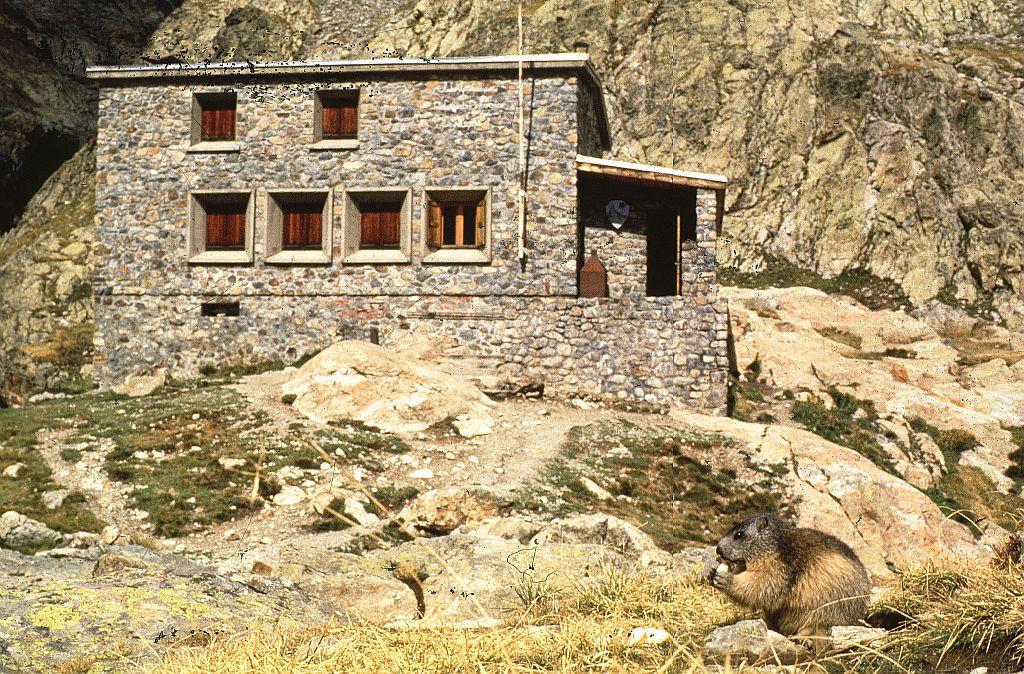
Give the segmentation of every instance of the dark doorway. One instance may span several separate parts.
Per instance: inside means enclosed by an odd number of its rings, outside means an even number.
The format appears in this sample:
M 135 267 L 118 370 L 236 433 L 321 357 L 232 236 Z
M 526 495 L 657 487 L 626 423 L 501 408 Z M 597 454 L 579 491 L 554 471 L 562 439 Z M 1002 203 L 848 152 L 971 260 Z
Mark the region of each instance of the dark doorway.
M 669 296 L 676 295 L 678 290 L 679 258 L 679 229 L 677 221 L 678 209 L 663 207 L 650 212 L 647 230 L 647 267 L 646 296 Z

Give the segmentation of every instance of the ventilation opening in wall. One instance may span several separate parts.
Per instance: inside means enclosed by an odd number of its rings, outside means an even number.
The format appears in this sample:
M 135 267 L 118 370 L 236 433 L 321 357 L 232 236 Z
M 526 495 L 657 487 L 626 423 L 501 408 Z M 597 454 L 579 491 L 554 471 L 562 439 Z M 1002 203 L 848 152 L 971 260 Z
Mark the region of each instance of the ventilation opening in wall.
M 234 317 L 240 315 L 240 303 L 237 301 L 223 301 L 219 302 L 205 302 L 201 304 L 200 311 L 202 316 L 230 316 Z

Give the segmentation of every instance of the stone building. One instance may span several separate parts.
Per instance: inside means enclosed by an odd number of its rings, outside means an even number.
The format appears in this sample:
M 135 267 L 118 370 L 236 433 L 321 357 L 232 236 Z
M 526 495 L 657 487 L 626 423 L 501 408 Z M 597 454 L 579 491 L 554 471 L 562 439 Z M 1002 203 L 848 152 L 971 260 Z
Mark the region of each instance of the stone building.
M 586 54 L 523 56 L 523 135 L 519 130 L 519 60 L 516 56 L 267 63 L 91 67 L 87 74 L 100 85 L 97 145 L 95 290 L 97 375 L 104 385 L 161 368 L 182 377 L 235 362 L 290 361 L 344 337 L 366 338 L 386 345 L 410 333 L 437 334 L 447 345 L 447 355 L 509 380 L 535 382 L 557 392 L 676 403 L 713 411 L 725 408 L 727 306 L 718 296 L 715 250 L 726 181 L 724 177 L 608 160 L 610 136 L 600 84 Z M 519 186 L 525 189 L 524 217 L 520 218 Z

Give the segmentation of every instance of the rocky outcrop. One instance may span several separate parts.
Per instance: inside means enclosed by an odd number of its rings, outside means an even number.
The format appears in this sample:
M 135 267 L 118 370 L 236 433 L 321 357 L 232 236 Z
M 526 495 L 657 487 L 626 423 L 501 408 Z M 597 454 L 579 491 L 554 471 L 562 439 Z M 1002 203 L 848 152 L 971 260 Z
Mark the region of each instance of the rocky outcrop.
M 974 558 L 990 555 L 991 551 L 978 545 L 967 527 L 951 520 L 925 495 L 899 478 L 884 471 L 855 451 L 827 441 L 807 431 L 783 426 L 746 423 L 727 418 L 675 412 L 672 417 L 696 429 L 718 433 L 736 441 L 750 462 L 783 471 L 782 479 L 795 504 L 798 525 L 810 527 L 831 533 L 850 545 L 875 577 L 888 576 L 890 564 L 901 568 L 919 563 L 923 559 L 959 556 Z
M 94 329 L 91 276 L 91 251 L 93 239 L 94 195 L 93 175 L 95 162 L 94 145 L 89 143 L 47 180 L 30 202 L 20 226 L 0 237 L 0 337 L 0 397 L 20 401 L 39 389 L 86 388 L 91 378 L 91 354 Z
M 282 388 L 282 394 L 291 398 L 295 408 L 311 419 L 320 422 L 354 420 L 387 432 L 421 432 L 436 424 L 444 426 L 460 416 L 465 424 L 471 419 L 488 426 L 494 426 L 488 410 L 494 404 L 470 382 L 408 352 L 397 353 L 367 342 L 347 340 L 332 345 L 304 364 Z
M 919 456 L 894 457 L 897 469 L 909 480 L 915 467 L 929 471 L 949 469 L 926 435 L 915 433 L 906 422 L 916 417 L 938 428 L 968 431 L 981 444 L 960 456 L 960 462 L 987 465 L 998 474 L 1011 467 L 1010 454 L 1018 449 L 1008 428 L 1024 424 L 1024 345 L 1019 335 L 997 327 L 932 320 L 944 333 L 940 334 L 926 322 L 897 311 L 872 311 L 854 301 L 805 288 L 757 290 L 725 289 L 730 298 L 737 362 L 741 371 L 758 359 L 763 380 L 777 389 L 807 392 L 827 401 L 831 388 L 873 403 L 882 424 L 903 447 L 918 447 Z M 928 487 L 929 477 L 921 475 L 917 486 Z
M 98 63 L 124 63 L 134 61 L 152 31 L 175 4 L 175 0 L 124 0 L 117 2 L 94 2 L 90 0 L 9 0 L 0 7 L 0 191 L 0 234 L 10 229 L 34 193 L 57 168 L 95 135 L 96 93 L 83 77 L 84 66 Z

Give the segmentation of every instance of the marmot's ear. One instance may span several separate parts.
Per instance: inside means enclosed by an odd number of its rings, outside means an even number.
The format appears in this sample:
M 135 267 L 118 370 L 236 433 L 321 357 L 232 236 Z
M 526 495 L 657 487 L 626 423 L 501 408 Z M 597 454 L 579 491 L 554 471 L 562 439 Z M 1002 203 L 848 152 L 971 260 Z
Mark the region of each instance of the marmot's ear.
M 768 527 L 769 523 L 769 519 L 767 515 L 762 515 L 757 522 L 757 529 L 759 532 L 764 530 Z

